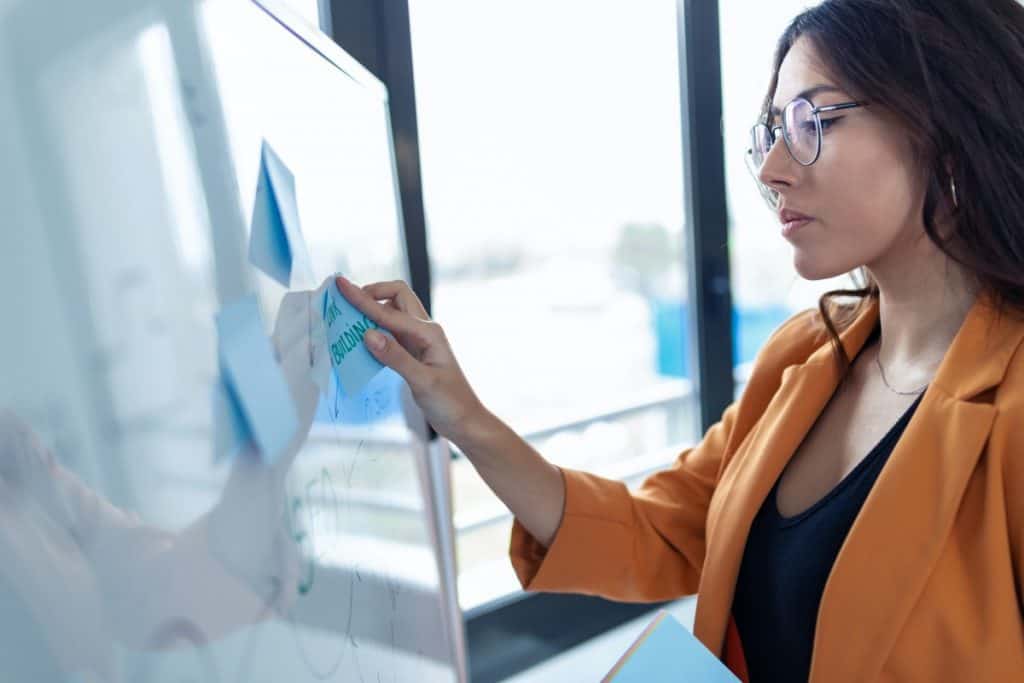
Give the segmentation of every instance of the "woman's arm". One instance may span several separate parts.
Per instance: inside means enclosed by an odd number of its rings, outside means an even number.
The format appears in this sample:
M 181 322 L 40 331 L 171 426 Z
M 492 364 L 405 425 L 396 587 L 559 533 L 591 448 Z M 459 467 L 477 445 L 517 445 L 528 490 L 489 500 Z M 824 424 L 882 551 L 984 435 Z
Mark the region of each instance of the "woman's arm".
M 549 546 L 561 522 L 565 503 L 565 486 L 561 470 L 546 460 L 522 438 L 498 418 L 486 412 L 481 412 L 477 418 L 467 423 L 455 442 L 467 457 L 485 482 L 505 504 L 524 527 L 544 546 Z
M 348 301 L 379 325 L 390 332 L 390 336 L 371 329 L 365 336 L 366 345 L 377 359 L 400 374 L 409 386 L 414 398 L 435 430 L 461 448 L 485 481 L 517 518 L 541 539 L 551 540 L 560 524 L 564 503 L 564 489 L 559 469 L 545 460 L 530 446 L 482 405 L 462 372 L 441 326 L 430 320 L 422 304 L 406 283 L 399 281 L 378 283 L 361 288 L 339 277 L 338 288 Z
M 522 584 L 528 589 L 599 594 L 613 599 L 646 601 L 676 597 L 696 591 L 704 561 L 707 512 L 724 467 L 729 443 L 750 428 L 777 388 L 785 365 L 805 359 L 816 343 L 804 315 L 795 316 L 779 328 L 760 353 L 743 400 L 732 405 L 698 445 L 682 452 L 672 466 L 651 476 L 633 493 L 621 482 L 551 465 L 482 406 L 462 373 L 441 327 L 429 319 L 420 301 L 404 282 L 386 282 L 360 287 L 339 278 L 342 295 L 393 336 L 367 333 L 366 344 L 380 361 L 397 371 L 408 383 L 416 401 L 435 430 L 462 448 L 483 479 L 515 515 L 510 557 Z

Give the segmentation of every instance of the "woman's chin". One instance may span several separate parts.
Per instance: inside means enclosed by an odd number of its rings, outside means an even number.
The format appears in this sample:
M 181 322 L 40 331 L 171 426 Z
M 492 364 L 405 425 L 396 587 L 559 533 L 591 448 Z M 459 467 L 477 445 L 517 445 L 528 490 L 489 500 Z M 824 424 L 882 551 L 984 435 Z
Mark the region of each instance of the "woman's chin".
M 848 264 L 826 259 L 816 258 L 797 249 L 794 254 L 794 267 L 796 271 L 803 279 L 811 281 L 828 279 L 848 273 L 857 267 Z

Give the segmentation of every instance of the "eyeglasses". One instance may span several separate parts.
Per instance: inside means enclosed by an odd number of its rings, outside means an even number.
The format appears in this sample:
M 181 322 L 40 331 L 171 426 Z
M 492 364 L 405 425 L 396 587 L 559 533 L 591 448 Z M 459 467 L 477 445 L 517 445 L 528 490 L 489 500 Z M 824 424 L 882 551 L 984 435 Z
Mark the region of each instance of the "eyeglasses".
M 864 102 L 849 102 L 816 107 L 808 100 L 801 97 L 793 100 L 784 107 L 781 116 L 781 125 L 770 127 L 763 122 L 756 123 L 751 130 L 751 144 L 746 153 L 746 164 L 766 201 L 774 208 L 778 205 L 778 193 L 761 182 L 758 177 L 760 169 L 778 138 L 780 128 L 787 148 L 792 158 L 803 166 L 810 166 L 819 158 L 822 145 L 822 130 L 831 124 L 831 120 L 822 121 L 819 114 L 864 106 Z

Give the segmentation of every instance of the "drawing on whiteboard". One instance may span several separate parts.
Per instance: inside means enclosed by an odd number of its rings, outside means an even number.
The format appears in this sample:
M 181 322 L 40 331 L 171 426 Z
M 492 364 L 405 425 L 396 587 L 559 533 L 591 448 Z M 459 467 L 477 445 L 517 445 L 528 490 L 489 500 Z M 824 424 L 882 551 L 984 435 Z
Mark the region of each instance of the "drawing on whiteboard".
M 336 542 L 342 529 L 342 500 L 338 494 L 328 469 L 324 466 L 318 474 L 303 486 L 298 495 L 293 495 L 287 508 L 289 515 L 289 528 L 292 534 L 292 540 L 299 546 L 302 557 L 302 576 L 297 589 L 300 597 L 310 597 L 315 590 L 317 567 L 325 558 L 327 552 L 324 543 Z M 346 635 L 326 661 L 316 662 L 301 634 L 302 629 L 298 625 L 293 614 L 289 613 L 286 617 L 297 652 L 311 675 L 319 680 L 330 680 L 339 669 L 349 645 L 357 646 L 351 636 L 351 599 L 354 589 L 350 580 L 348 612 L 346 616 Z
M 306 595 L 312 589 L 315 578 L 316 566 L 324 557 L 322 545 L 325 538 L 337 537 L 341 529 L 341 501 L 335 488 L 328 469 L 324 466 L 315 478 L 307 482 L 299 495 L 292 496 L 286 508 L 286 523 L 291 538 L 298 547 L 303 565 L 302 576 L 298 584 L 297 590 L 300 595 Z

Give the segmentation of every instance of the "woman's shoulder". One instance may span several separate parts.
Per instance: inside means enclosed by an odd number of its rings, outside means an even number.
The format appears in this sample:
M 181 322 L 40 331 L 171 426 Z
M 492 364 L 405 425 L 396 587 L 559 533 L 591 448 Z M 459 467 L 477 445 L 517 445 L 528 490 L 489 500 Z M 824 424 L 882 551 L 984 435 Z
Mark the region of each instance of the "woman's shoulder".
M 828 333 L 818 309 L 809 308 L 796 313 L 779 325 L 763 344 L 754 361 L 750 382 L 769 376 L 779 376 L 787 367 L 804 363 L 815 351 L 828 342 Z
M 741 394 L 735 406 L 737 432 L 742 434 L 757 421 L 780 387 L 787 368 L 803 364 L 815 351 L 828 342 L 828 333 L 817 309 L 806 309 L 791 316 L 775 329 L 762 346 L 755 358 Z

